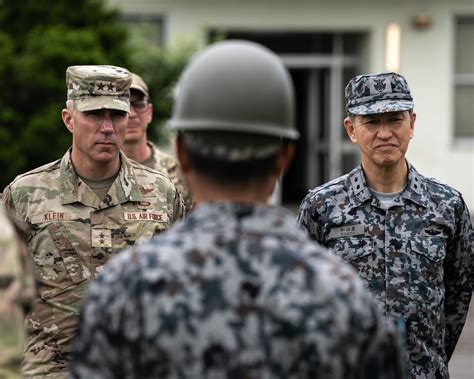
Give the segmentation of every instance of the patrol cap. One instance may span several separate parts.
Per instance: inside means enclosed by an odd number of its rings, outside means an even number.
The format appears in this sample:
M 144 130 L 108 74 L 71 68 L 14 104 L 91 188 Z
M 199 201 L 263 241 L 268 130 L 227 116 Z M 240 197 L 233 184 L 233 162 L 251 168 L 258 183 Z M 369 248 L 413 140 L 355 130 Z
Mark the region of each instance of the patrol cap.
M 131 73 L 132 77 L 132 83 L 130 89 L 138 90 L 139 91 L 144 94 L 148 99 L 149 97 L 149 92 L 148 87 L 144 80 L 137 74 L 133 73 Z
M 345 89 L 346 112 L 351 114 L 360 115 L 364 115 L 402 111 L 409 110 L 414 108 L 414 103 L 406 80 L 403 76 L 393 72 L 361 75 L 355 77 L 350 80 Z
M 85 111 L 99 109 L 112 109 L 129 112 L 130 104 L 129 99 L 130 95 L 129 91 L 132 80 L 132 76 L 127 69 L 115 66 L 107 65 L 80 65 L 68 67 L 66 71 L 67 95 L 67 100 L 73 100 L 76 108 L 80 111 Z

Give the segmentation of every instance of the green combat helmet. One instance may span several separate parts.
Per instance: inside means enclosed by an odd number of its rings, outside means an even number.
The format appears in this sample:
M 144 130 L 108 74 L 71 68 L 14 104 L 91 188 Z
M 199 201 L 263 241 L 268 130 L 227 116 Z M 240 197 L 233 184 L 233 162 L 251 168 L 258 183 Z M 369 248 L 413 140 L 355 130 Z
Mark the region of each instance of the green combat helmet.
M 290 139 L 297 139 L 299 134 L 294 125 L 294 97 L 291 79 L 281 60 L 270 50 L 256 43 L 240 40 L 230 40 L 216 43 L 202 52 L 188 65 L 179 82 L 172 117 L 168 125 L 173 130 L 194 134 L 209 133 L 217 135 L 227 132 L 234 136 L 242 133 L 267 137 Z

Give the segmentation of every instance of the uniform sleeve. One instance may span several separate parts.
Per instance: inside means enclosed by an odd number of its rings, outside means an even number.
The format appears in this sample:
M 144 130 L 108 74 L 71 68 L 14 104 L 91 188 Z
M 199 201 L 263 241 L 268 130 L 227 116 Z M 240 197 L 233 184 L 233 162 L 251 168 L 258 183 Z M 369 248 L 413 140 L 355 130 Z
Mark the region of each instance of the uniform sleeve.
M 189 187 L 177 161 L 172 157 L 166 154 L 162 154 L 160 163 L 166 170 L 168 176 L 175 186 L 180 195 L 182 196 L 187 213 L 193 208 L 193 199 Z
M 349 300 L 352 304 L 353 313 L 351 325 L 357 335 L 353 338 L 360 340 L 359 371 L 354 377 L 368 379 L 402 379 L 407 377 L 404 357 L 406 349 L 406 335 L 404 322 L 401 320 L 396 320 L 384 316 L 380 311 L 375 301 L 370 293 L 365 287 L 359 277 L 354 286 L 355 289 L 351 295 Z
M 456 218 L 456 233 L 448 242 L 445 262 L 444 263 L 445 276 L 444 280 L 445 288 L 445 339 L 446 353 L 449 359 L 452 355 L 466 320 L 467 315 L 472 293 L 472 267 L 473 263 L 472 256 L 473 253 L 472 236 L 473 231 L 469 213 L 466 205 L 461 197 L 461 206 L 457 207 Z
M 15 214 L 15 207 L 14 202 L 12 197 L 11 188 L 12 187 L 8 186 L 3 190 L 2 197 L 1 201 L 2 203 L 10 214 Z
M 183 198 L 182 197 L 179 193 L 177 190 L 173 201 L 172 222 L 172 224 L 179 220 L 185 219 L 184 218 L 186 214 L 186 209 Z
M 380 315 L 378 317 L 378 332 L 372 338 L 372 343 L 365 358 L 362 360 L 363 364 L 361 365 L 362 371 L 359 377 L 367 379 L 400 379 L 407 378 L 407 367 L 405 363 L 404 356 L 406 349 L 406 331 L 404 322 L 401 320 L 388 319 Z
M 304 198 L 304 199 L 300 205 L 297 220 L 298 225 L 307 232 L 311 239 L 318 242 L 318 243 L 323 244 L 322 237 L 320 232 L 319 217 L 315 209 L 315 200 L 311 192 Z

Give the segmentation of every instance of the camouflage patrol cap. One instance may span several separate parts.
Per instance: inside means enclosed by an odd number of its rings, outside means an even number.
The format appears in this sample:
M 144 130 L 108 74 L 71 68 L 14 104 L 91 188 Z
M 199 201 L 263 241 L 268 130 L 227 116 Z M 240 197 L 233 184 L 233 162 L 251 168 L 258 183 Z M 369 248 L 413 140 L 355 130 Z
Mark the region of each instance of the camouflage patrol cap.
M 99 109 L 112 109 L 129 112 L 130 104 L 129 99 L 130 95 L 129 91 L 132 80 L 132 76 L 127 69 L 115 66 L 107 65 L 80 65 L 68 67 L 66 71 L 67 95 L 67 100 L 73 100 L 76 108 L 80 111 L 85 111 Z
M 365 115 L 409 110 L 414 108 L 414 103 L 406 79 L 401 75 L 392 72 L 384 73 L 364 75 L 360 75 L 355 77 L 350 80 L 345 89 L 346 112 L 355 115 Z
M 149 94 L 148 87 L 144 80 L 138 75 L 134 73 L 131 73 L 132 77 L 132 83 L 130 89 L 138 90 L 139 91 L 144 94 L 147 98 L 149 98 Z

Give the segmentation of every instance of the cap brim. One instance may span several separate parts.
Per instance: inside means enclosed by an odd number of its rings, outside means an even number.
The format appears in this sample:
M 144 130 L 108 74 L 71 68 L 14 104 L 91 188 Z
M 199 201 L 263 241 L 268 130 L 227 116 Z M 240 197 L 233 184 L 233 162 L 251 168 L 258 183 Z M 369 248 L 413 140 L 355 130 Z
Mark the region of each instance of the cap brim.
M 149 97 L 149 95 L 147 91 L 141 86 L 132 84 L 130 87 L 130 90 L 135 90 L 140 92 L 146 96 L 147 97 Z
M 347 108 L 347 112 L 356 115 L 366 115 L 384 113 L 393 112 L 397 112 L 409 110 L 414 108 L 414 101 L 390 100 L 381 100 L 373 103 L 357 106 L 355 107 Z
M 128 112 L 130 111 L 130 105 L 128 99 L 121 98 L 108 96 L 97 96 L 93 97 L 89 97 L 81 99 L 75 99 L 74 102 L 76 109 L 82 112 L 87 111 L 101 109 L 111 109 Z

